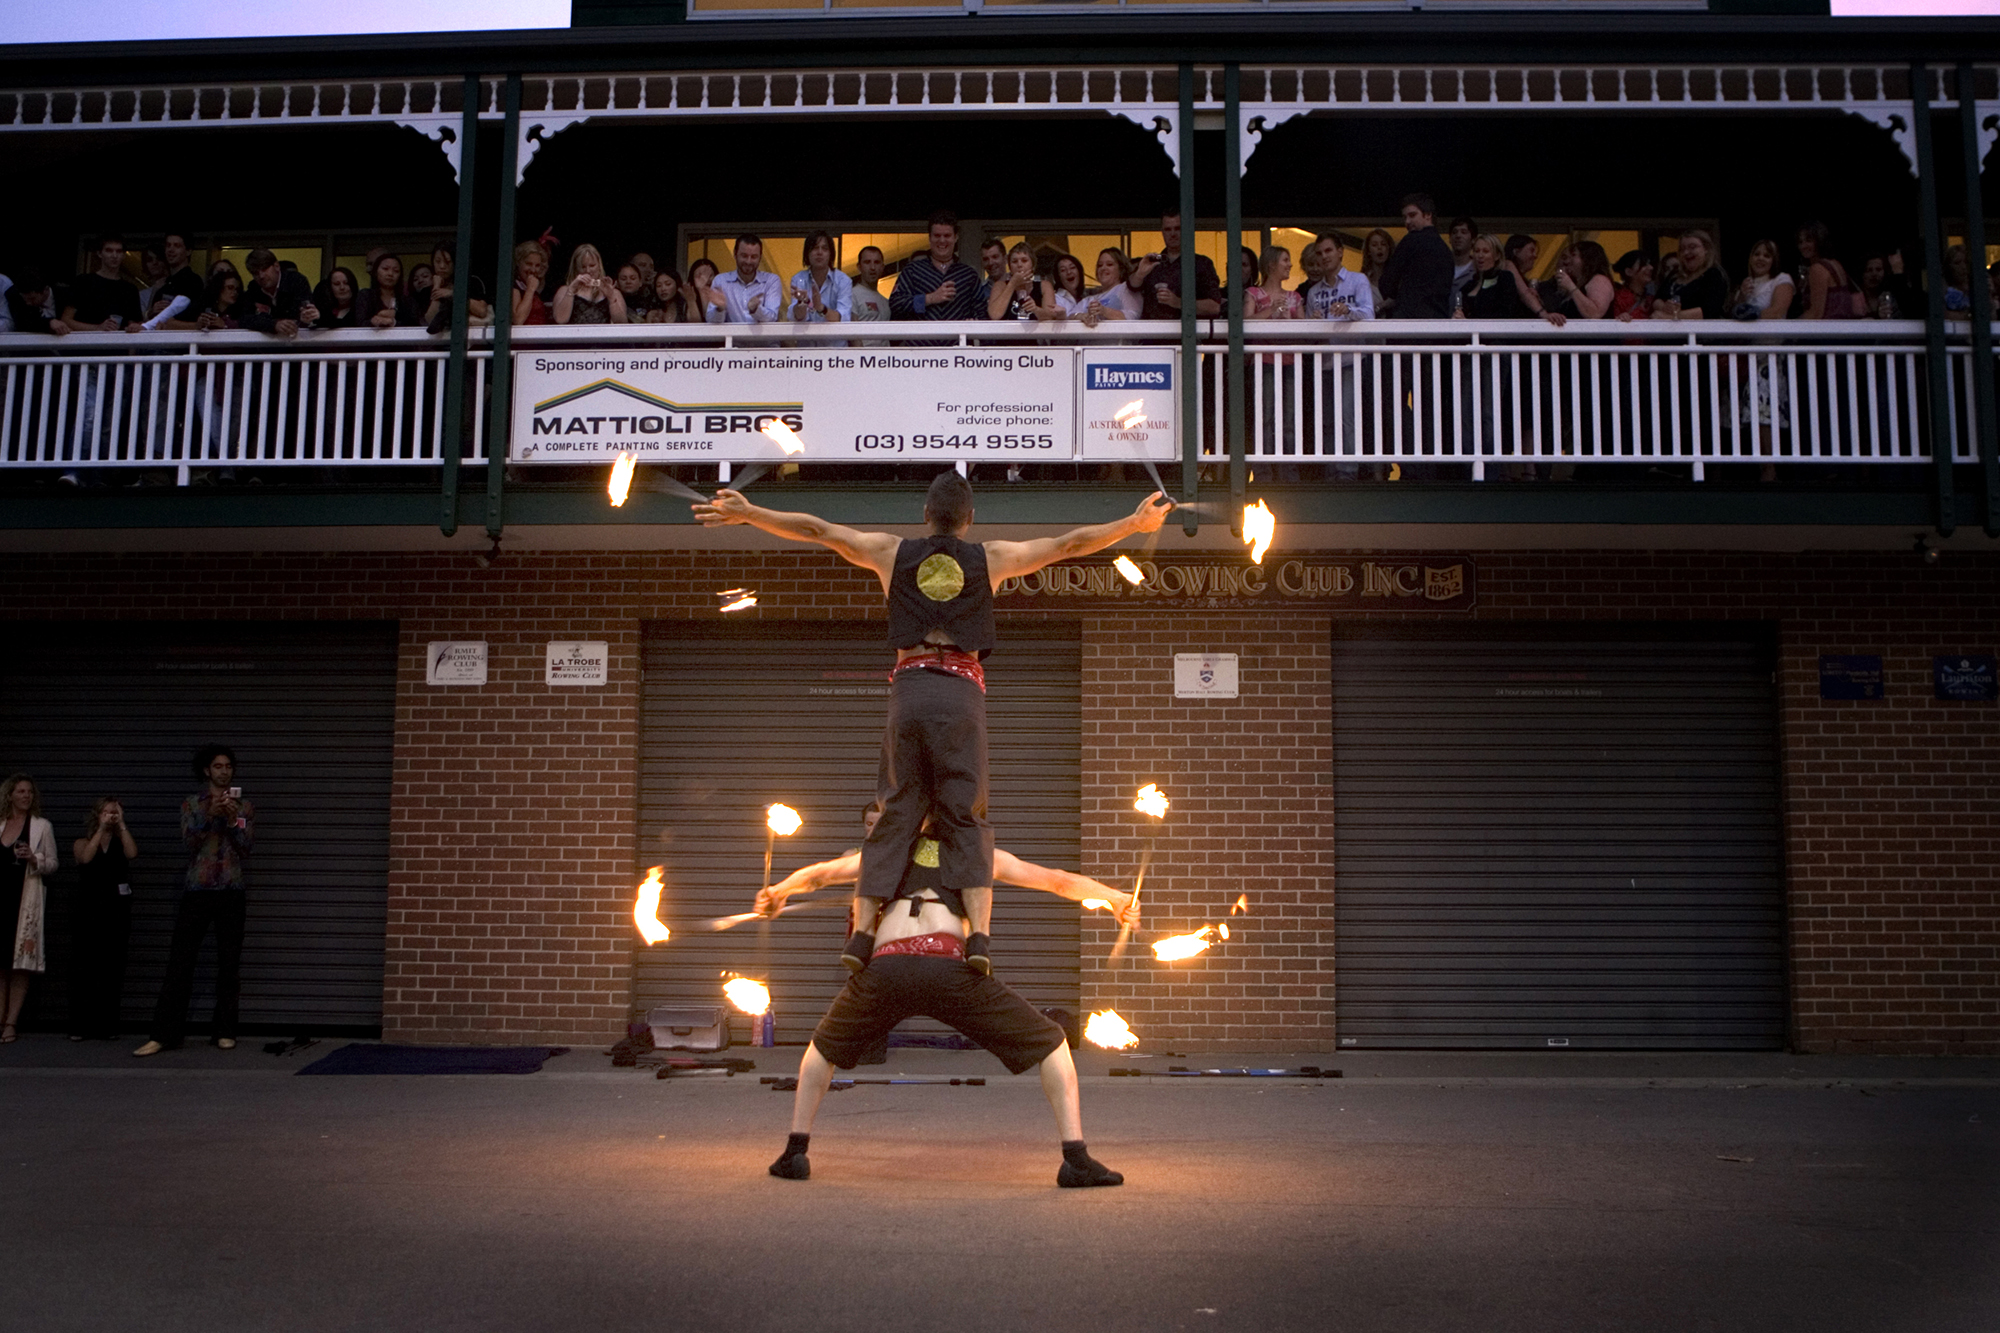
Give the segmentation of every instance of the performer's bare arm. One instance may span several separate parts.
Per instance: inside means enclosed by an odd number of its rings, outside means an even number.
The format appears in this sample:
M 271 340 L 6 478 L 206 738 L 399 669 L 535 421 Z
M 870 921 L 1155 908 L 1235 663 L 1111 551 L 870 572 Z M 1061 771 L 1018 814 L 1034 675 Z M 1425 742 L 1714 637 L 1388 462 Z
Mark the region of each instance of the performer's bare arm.
M 691 505 L 696 518 L 705 526 L 749 525 L 782 538 L 825 546 L 851 563 L 878 573 L 886 595 L 900 539 L 891 534 L 862 532 L 808 514 L 769 510 L 750 503 L 741 493 L 724 488 L 718 491 L 712 501 Z
M 1132 534 L 1157 532 L 1175 504 L 1163 492 L 1153 492 L 1130 516 L 1113 522 L 1081 527 L 1056 537 L 1017 542 L 996 540 L 984 543 L 990 579 L 996 591 L 1005 579 L 1030 574 L 1052 563 L 1097 552 Z
M 1098 898 L 1108 904 L 1122 924 L 1139 924 L 1131 895 L 1085 876 L 1024 861 L 999 848 L 994 853 L 995 881 L 1046 892 L 1075 901 Z M 858 881 L 861 856 L 857 851 L 846 856 L 800 868 L 785 879 L 758 894 L 754 910 L 771 916 L 793 895 L 813 892 L 826 887 Z

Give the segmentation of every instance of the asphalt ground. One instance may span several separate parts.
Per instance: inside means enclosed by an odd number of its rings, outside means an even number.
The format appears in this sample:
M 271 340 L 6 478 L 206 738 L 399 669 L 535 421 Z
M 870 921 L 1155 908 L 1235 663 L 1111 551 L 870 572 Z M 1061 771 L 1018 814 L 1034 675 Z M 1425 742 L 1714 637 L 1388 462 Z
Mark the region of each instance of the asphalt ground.
M 1053 1126 L 1034 1076 L 1011 1079 L 985 1054 L 896 1050 L 884 1075 L 987 1077 L 985 1087 L 865 1086 L 829 1095 L 812 1143 L 813 1180 L 789 1183 L 765 1173 L 784 1140 L 790 1100 L 748 1076 L 658 1079 L 579 1049 L 526 1076 L 288 1078 L 334 1042 L 288 1057 L 198 1048 L 136 1062 L 118 1048 L 31 1036 L 0 1050 L 0 1329 L 23 1330 L 1099 1329 L 1982 1331 L 2000 1327 L 2000 1063 L 1759 1056 L 1444 1055 L 1083 1057 L 1085 1125 L 1093 1153 L 1128 1177 L 1120 1189 L 1058 1191 Z M 1341 1080 L 1109 1077 L 1106 1068 L 1337 1064 Z M 797 1049 L 757 1052 L 768 1072 L 787 1072 Z

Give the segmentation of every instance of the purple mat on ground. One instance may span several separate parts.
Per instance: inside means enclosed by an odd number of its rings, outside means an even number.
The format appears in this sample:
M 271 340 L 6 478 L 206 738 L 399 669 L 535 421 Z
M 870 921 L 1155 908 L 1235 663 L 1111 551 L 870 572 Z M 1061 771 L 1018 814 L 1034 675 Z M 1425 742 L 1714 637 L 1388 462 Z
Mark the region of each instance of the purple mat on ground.
M 295 1071 L 299 1075 L 433 1075 L 526 1074 L 539 1071 L 547 1058 L 564 1053 L 569 1048 L 540 1046 L 518 1047 L 437 1047 L 355 1043 L 339 1049 Z

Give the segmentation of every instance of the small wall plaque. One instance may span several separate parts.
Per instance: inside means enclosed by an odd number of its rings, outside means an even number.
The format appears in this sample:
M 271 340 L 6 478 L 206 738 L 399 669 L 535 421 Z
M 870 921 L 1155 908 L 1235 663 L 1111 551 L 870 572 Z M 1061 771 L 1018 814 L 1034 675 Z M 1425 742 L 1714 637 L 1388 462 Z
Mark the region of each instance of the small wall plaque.
M 546 684 L 553 686 L 601 686 L 608 682 L 608 641 L 552 641 L 547 644 L 546 661 Z
M 1177 698 L 1220 698 L 1233 699 L 1238 697 L 1238 655 L 1233 653 L 1184 653 L 1175 655 L 1175 682 Z
M 2000 698 L 2000 675 L 1996 675 L 1996 657 L 1989 655 L 1968 655 L 1938 655 L 1932 659 L 1935 695 L 1938 700 L 1974 702 L 1990 702 Z
M 463 641 L 455 642 L 435 641 L 427 644 L 427 684 L 431 686 L 483 686 L 487 683 L 488 647 L 484 641 Z
M 1882 658 L 1878 655 L 1820 655 L 1820 697 L 1825 700 L 1878 700 L 1884 696 Z

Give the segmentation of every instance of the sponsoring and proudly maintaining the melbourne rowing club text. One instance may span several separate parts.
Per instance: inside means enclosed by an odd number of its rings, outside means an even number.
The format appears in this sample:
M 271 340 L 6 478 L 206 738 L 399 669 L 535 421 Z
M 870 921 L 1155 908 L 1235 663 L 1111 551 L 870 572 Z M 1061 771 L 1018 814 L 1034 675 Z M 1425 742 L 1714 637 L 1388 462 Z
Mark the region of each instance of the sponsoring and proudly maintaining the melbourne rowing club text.
M 628 452 L 642 462 L 865 461 L 914 458 L 1038 461 L 1170 459 L 1178 457 L 1176 355 L 1171 349 L 1007 346 L 660 349 L 523 355 L 517 365 L 511 455 L 516 462 L 603 462 Z M 762 431 L 777 420 L 805 441 L 805 453 L 790 455 Z

